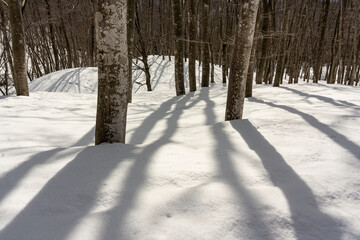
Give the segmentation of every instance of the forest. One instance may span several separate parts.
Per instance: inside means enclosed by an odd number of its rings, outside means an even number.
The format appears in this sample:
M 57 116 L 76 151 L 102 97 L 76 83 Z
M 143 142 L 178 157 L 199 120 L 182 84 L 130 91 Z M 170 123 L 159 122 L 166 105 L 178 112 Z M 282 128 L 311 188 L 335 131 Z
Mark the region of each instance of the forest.
M 279 87 L 285 74 L 289 79 L 289 83 L 297 83 L 299 79 L 316 83 L 320 80 L 325 80 L 328 84 L 336 83 L 352 85 L 358 85 L 359 79 L 360 37 L 359 27 L 360 23 L 360 2 L 356 0 L 331 1 L 327 0 L 261 0 L 258 12 L 249 75 L 256 73 L 256 84 L 272 84 Z M 191 57 L 205 64 L 201 85 L 205 86 L 214 81 L 214 65 L 220 65 L 223 69 L 223 82 L 227 81 L 234 44 L 235 34 L 239 13 L 242 7 L 242 0 L 212 0 L 198 1 L 194 0 L 180 1 L 178 16 L 181 20 L 179 36 L 175 36 L 175 30 L 173 24 L 173 12 L 171 0 L 132 0 L 127 2 L 132 18 L 129 29 L 131 54 L 144 64 L 144 71 L 149 75 L 149 64 L 146 59 L 148 55 L 174 56 L 174 39 L 180 37 L 184 50 L 184 59 Z M 26 46 L 27 78 L 31 81 L 51 72 L 74 67 L 96 66 L 95 22 L 94 22 L 95 0 L 82 1 L 76 0 L 54 0 L 34 1 L 24 0 L 22 7 L 22 12 Z M 13 84 L 14 67 L 10 41 L 11 37 L 6 4 L 2 2 L 0 6 L 0 70 L 0 78 L 1 94 L 6 95 Z M 148 90 L 152 90 L 149 83 Z
M 359 240 L 360 233 L 360 0 L 0 0 L 0 240 L 220 240 Z

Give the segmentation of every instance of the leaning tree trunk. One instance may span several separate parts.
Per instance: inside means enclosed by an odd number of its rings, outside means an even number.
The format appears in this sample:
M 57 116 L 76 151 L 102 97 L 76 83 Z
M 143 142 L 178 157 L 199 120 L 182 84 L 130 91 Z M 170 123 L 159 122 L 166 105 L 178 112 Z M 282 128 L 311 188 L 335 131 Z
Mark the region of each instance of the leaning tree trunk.
M 245 0 L 243 3 L 243 7 L 241 16 L 239 20 L 237 32 L 235 38 L 235 43 L 231 66 L 230 73 L 226 109 L 225 120 L 229 120 L 242 119 L 244 100 L 245 96 L 246 82 L 252 47 L 255 29 L 259 0 Z
M 97 0 L 97 10 L 95 15 L 96 27 L 97 52 L 98 72 L 98 97 L 96 123 L 95 144 L 99 144 L 105 142 L 113 143 L 114 142 L 125 142 L 127 108 L 128 74 L 128 57 L 127 34 L 127 0 Z
M 18 96 L 20 95 L 29 96 L 29 93 L 27 79 L 27 73 L 25 47 L 25 38 L 21 8 L 20 2 L 16 0 L 8 1 L 8 6 L 10 26 L 11 31 L 12 43 L 13 62 L 14 70 L 14 76 L 13 76 L 16 92 Z
M 174 29 L 175 37 L 175 76 L 176 94 L 177 96 L 186 94 L 185 93 L 184 78 L 184 64 L 183 60 L 184 50 L 182 35 L 183 36 L 182 30 L 182 26 L 181 5 L 181 0 L 173 0 L 173 6 L 172 4 L 173 12 Z

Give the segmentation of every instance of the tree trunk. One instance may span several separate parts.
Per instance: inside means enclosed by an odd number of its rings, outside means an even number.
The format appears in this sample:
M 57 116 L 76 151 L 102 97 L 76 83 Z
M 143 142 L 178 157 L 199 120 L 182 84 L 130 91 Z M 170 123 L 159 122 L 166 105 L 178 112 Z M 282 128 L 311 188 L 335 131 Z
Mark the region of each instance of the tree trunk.
M 190 92 L 192 91 L 196 91 L 196 69 L 195 65 L 196 59 L 196 46 L 195 42 L 196 38 L 196 17 L 195 4 L 195 0 L 189 0 L 188 3 L 188 8 L 189 36 L 189 41 L 190 39 L 189 46 L 189 60 L 188 64 L 189 68 L 189 80 Z
M 183 58 L 184 54 L 183 39 L 182 25 L 181 4 L 182 0 L 173 0 L 173 6 L 172 4 L 173 12 L 174 29 L 175 37 L 175 76 L 176 94 L 177 96 L 186 94 L 185 93 L 184 78 L 184 65 Z
M 246 98 L 251 97 L 252 97 L 253 79 L 255 64 L 255 45 L 254 43 L 251 52 L 251 54 L 249 64 L 247 76 L 246 85 L 246 89 L 245 96 Z
M 209 50 L 208 26 L 209 10 L 209 0 L 203 0 L 202 11 L 201 24 L 202 44 L 202 75 L 201 86 L 204 87 L 209 87 L 209 80 L 210 68 L 209 61 L 210 57 Z
M 134 41 L 135 13 L 135 0 L 128 0 L 127 15 L 127 31 L 128 51 L 128 88 L 129 86 L 128 93 L 128 103 L 132 103 L 132 70 L 133 48 Z
M 240 17 L 237 32 L 235 38 L 235 43 L 231 66 L 230 73 L 226 109 L 225 120 L 229 120 L 242 119 L 246 85 L 246 82 L 249 64 L 253 41 L 255 29 L 259 0 L 245 0 L 243 3 L 242 13 Z
M 264 81 L 264 74 L 265 70 L 266 62 L 268 58 L 268 52 L 270 40 L 269 31 L 269 24 L 270 19 L 269 12 L 269 5 L 267 0 L 262 0 L 263 9 L 263 16 L 264 14 L 261 30 L 263 37 L 262 35 L 261 46 L 261 52 L 259 58 L 259 65 L 256 76 L 256 84 L 262 84 Z
M 55 64 L 55 69 L 56 71 L 60 70 L 59 63 L 59 56 L 58 49 L 55 38 L 54 27 L 51 17 L 51 10 L 49 2 L 49 0 L 45 0 L 46 5 L 47 9 L 48 19 L 49 29 L 49 33 L 52 47 L 53 51 L 53 53 Z
M 96 27 L 97 51 L 98 73 L 98 97 L 96 123 L 95 144 L 106 142 L 112 143 L 117 142 L 124 143 L 126 130 L 127 102 L 128 80 L 128 64 L 127 27 L 127 0 L 97 0 L 97 10 L 95 15 Z
M 24 32 L 23 21 L 21 13 L 21 6 L 18 0 L 12 0 L 8 1 L 8 5 L 10 26 L 12 39 L 12 48 L 13 58 L 14 74 L 13 78 L 16 91 L 17 95 L 29 96 L 29 93 L 27 79 L 27 74 L 25 46 L 25 36 Z
M 278 54 L 276 64 L 276 70 L 275 77 L 273 85 L 275 87 L 279 87 L 282 82 L 282 80 L 284 73 L 286 59 L 285 57 L 286 51 L 284 48 L 286 41 L 288 32 L 289 24 L 289 13 L 291 4 L 291 0 L 285 0 L 283 13 L 284 13 L 282 29 L 281 29 L 285 35 L 281 37 L 281 41 L 279 45 L 278 52 Z
M 321 15 L 321 20 L 319 26 L 320 34 L 319 38 L 318 45 L 317 59 L 315 63 L 314 76 L 313 82 L 317 84 L 320 79 L 321 81 L 322 69 L 322 61 L 324 45 L 324 39 L 327 22 L 327 19 L 329 10 L 330 0 L 324 0 Z

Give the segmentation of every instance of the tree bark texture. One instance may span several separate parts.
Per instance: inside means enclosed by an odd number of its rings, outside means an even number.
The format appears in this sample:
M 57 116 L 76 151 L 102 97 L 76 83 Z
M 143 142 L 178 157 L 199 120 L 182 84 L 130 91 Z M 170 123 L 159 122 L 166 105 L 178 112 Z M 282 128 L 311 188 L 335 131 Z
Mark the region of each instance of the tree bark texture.
M 175 76 L 176 94 L 177 96 L 186 94 L 185 93 L 184 78 L 184 65 L 183 58 L 184 54 L 183 37 L 182 25 L 181 4 L 181 0 L 173 0 L 173 6 L 172 4 L 173 12 L 174 29 L 175 37 Z
M 127 34 L 127 0 L 97 0 L 97 10 L 95 14 L 97 49 L 98 75 L 98 97 L 96 123 L 95 144 L 106 142 L 112 143 L 117 142 L 124 143 L 126 130 L 127 105 L 128 77 L 128 57 Z
M 242 119 L 244 102 L 247 76 L 254 36 L 256 21 L 257 13 L 259 4 L 259 0 L 247 0 L 243 2 L 242 14 L 239 20 L 237 32 L 235 38 L 235 43 L 231 66 L 230 71 L 229 83 L 225 116 L 225 120 L 229 120 Z
M 8 0 L 8 6 L 10 26 L 11 31 L 12 43 L 13 62 L 14 70 L 14 83 L 17 95 L 29 96 L 29 93 L 27 79 L 27 73 L 25 47 L 25 38 L 21 8 L 20 2 L 16 0 Z

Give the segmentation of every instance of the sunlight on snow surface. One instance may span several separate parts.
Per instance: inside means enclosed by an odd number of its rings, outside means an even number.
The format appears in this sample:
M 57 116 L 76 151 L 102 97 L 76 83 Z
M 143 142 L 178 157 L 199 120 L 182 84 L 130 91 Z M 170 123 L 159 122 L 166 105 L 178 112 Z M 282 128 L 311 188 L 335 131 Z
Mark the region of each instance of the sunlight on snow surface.
M 133 103 L 129 105 L 127 136 L 127 144 L 105 144 L 93 147 L 96 106 L 97 68 L 81 68 L 64 70 L 47 75 L 30 83 L 31 97 L 0 97 L 0 142 L 0 240 L 34 239 L 39 240 L 74 239 L 101 240 L 126 239 L 202 239 L 206 240 L 231 239 L 360 239 L 360 89 L 356 87 L 305 84 L 285 85 L 279 88 L 263 85 L 254 87 L 254 97 L 245 101 L 245 120 L 223 122 L 227 89 L 221 82 L 221 70 L 216 68 L 215 85 L 175 98 L 173 63 L 159 57 L 151 57 L 151 68 L 153 92 L 146 92 L 145 86 L 139 88 L 145 77 L 136 70 Z

